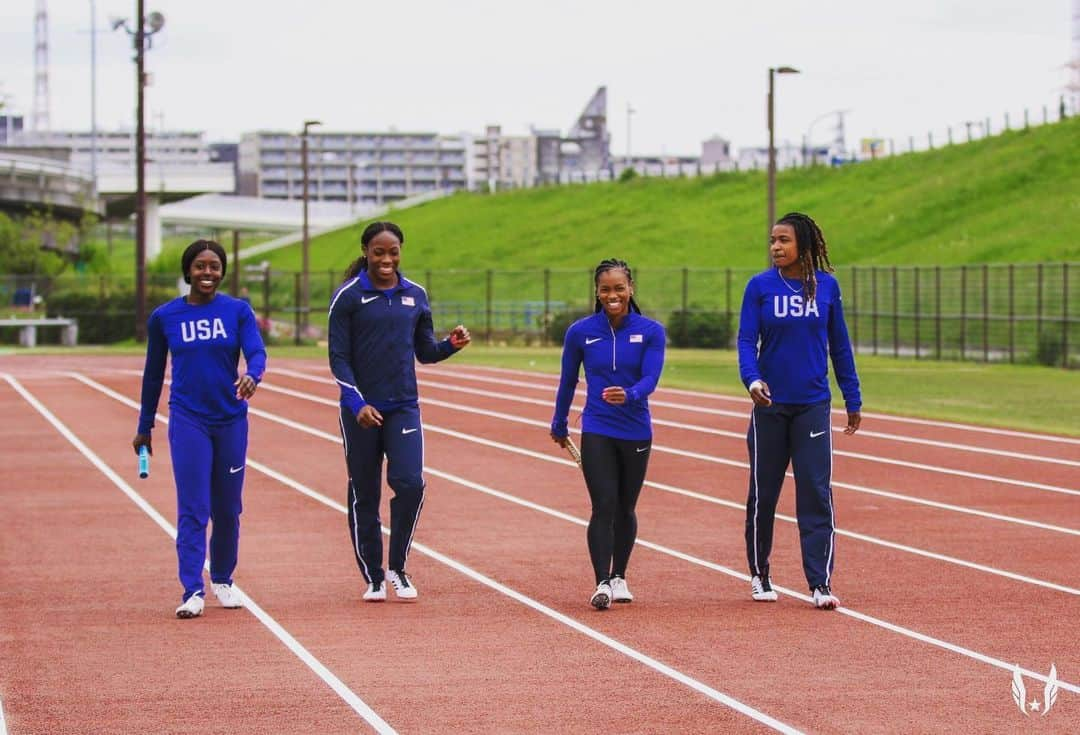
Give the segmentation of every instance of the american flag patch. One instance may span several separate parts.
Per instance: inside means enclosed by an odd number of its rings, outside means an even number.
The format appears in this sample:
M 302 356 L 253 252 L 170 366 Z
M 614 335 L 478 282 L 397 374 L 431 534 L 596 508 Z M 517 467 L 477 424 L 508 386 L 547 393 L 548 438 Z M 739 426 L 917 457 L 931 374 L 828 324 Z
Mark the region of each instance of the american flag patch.
M 629 338 L 629 343 L 643 343 L 643 334 L 632 334 Z
M 405 306 L 414 306 L 415 302 L 414 298 L 409 296 L 401 296 L 401 304 Z

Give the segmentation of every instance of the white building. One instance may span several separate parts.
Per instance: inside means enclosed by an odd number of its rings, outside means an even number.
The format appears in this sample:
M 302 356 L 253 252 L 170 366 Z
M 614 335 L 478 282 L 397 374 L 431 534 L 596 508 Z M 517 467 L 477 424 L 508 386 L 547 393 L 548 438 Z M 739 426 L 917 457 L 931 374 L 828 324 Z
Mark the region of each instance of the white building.
M 353 202 L 379 204 L 440 190 L 459 190 L 466 188 L 466 143 L 462 138 L 443 136 L 427 132 L 337 132 L 311 131 L 308 135 L 308 195 L 310 200 Z M 301 159 L 301 135 L 280 131 L 258 131 L 242 135 L 238 155 L 239 194 L 288 200 L 302 198 L 304 176 Z

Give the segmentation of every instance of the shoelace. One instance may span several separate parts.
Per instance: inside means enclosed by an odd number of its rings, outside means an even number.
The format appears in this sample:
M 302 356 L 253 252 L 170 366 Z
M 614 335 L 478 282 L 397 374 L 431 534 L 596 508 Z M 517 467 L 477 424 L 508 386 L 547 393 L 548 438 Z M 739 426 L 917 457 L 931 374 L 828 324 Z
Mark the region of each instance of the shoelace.
M 406 589 L 411 586 L 409 582 L 408 577 L 404 572 L 395 572 L 391 580 L 396 589 Z

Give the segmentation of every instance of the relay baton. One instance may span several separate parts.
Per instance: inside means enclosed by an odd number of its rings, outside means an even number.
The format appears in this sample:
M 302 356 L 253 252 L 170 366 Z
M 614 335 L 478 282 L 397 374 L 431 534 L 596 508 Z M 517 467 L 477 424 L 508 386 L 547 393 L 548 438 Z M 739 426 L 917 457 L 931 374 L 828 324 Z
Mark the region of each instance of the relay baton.
M 566 448 L 570 455 L 580 468 L 582 467 L 582 457 L 580 451 L 570 436 L 566 436 Z
M 140 478 L 144 479 L 148 477 L 150 470 L 150 457 L 148 449 L 146 445 L 142 445 L 139 449 L 138 456 L 138 473 Z

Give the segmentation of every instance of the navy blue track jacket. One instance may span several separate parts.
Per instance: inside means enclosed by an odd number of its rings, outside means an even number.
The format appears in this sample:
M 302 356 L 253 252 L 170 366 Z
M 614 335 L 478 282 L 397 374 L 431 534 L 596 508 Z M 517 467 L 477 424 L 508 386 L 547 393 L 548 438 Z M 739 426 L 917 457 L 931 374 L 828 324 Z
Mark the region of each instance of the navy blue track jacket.
M 448 339 L 435 342 L 432 316 L 426 292 L 421 286 L 407 280 L 399 272 L 397 287 L 384 291 L 373 286 L 366 271 L 342 284 L 332 298 L 329 311 L 329 361 L 332 373 L 340 388 L 340 404 L 355 416 L 368 402 L 381 412 L 418 402 L 415 360 L 425 363 L 434 363 L 446 359 L 456 352 Z

